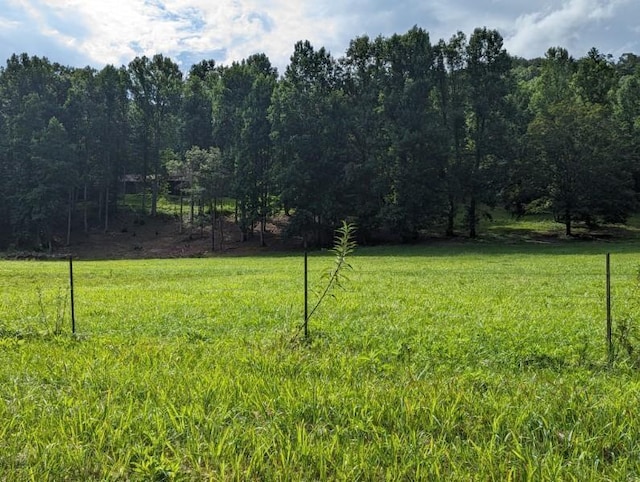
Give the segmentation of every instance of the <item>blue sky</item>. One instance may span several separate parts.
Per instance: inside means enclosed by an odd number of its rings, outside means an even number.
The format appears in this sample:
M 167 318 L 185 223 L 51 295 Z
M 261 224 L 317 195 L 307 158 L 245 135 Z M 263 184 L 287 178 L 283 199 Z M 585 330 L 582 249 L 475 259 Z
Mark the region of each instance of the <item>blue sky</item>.
M 640 54 L 640 2 L 635 0 L 394 0 L 65 0 L 0 0 L 0 60 L 2 64 L 13 53 L 47 56 L 50 60 L 76 67 L 88 65 L 100 68 L 107 64 L 128 64 L 135 56 L 162 53 L 178 62 L 185 71 L 194 63 L 204 59 L 215 59 L 217 63 L 227 64 L 262 51 L 282 73 L 297 40 L 310 40 L 315 47 L 325 46 L 336 58 L 343 54 L 352 38 L 366 34 L 372 37 L 405 32 L 416 24 L 428 31 L 434 44 L 441 38 L 448 39 L 459 30 L 469 34 L 476 27 L 496 28 L 503 34 L 507 50 L 512 54 L 528 58 L 542 56 L 549 46 L 564 46 L 576 57 L 582 57 L 592 46 L 617 58 L 626 51 Z

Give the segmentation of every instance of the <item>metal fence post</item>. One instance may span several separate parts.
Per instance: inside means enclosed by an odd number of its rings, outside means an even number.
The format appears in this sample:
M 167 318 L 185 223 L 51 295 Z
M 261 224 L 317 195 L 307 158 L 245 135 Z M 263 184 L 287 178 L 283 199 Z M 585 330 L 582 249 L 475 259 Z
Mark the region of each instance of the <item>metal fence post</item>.
M 72 256 L 69 256 L 69 267 L 70 289 L 70 293 L 71 313 L 72 329 L 72 333 L 75 334 L 75 315 L 74 296 L 74 292 L 73 269 L 73 263 Z
M 305 236 L 304 245 L 304 336 L 306 340 L 308 337 L 308 254 L 306 238 Z
M 608 363 L 611 365 L 613 362 L 613 352 L 612 329 L 611 300 L 611 281 L 610 258 L 610 253 L 606 253 L 606 258 L 606 329 L 607 345 Z

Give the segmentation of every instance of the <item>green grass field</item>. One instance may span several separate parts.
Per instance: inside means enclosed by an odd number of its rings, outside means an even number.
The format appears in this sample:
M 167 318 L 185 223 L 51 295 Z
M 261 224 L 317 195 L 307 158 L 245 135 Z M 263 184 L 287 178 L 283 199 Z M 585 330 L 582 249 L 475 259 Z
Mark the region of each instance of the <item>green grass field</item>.
M 79 262 L 74 263 L 77 335 L 71 337 L 67 287 L 68 265 L 63 262 L 0 262 L 0 480 L 637 480 L 640 476 L 640 373 L 618 346 L 615 363 L 608 367 L 605 337 L 605 287 L 604 252 L 612 252 L 614 322 L 636 323 L 636 272 L 640 261 L 640 243 L 629 241 L 611 243 L 578 241 L 546 244 L 524 243 L 510 245 L 482 242 L 400 248 L 362 248 L 357 251 L 345 290 L 326 300 L 310 322 L 311 342 L 292 341 L 303 313 L 302 255 L 169 260 Z M 310 279 L 319 289 L 321 272 L 333 262 L 328 254 L 316 253 L 310 257 Z

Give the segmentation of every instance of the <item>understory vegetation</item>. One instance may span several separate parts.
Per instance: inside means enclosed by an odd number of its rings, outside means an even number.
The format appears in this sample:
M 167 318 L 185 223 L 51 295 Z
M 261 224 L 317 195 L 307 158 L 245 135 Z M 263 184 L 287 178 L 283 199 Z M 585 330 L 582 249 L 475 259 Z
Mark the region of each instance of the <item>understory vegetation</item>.
M 67 302 L 67 263 L 0 261 L 0 480 L 199 480 L 209 478 L 216 480 L 630 480 L 640 476 L 640 371 L 627 350 L 616 341 L 615 363 L 608 365 L 605 339 L 604 252 L 612 252 L 613 318 L 632 327 L 636 324 L 638 247 L 634 241 L 496 244 L 486 239 L 480 242 L 402 247 L 359 248 L 349 259 L 353 268 L 344 289 L 317 311 L 309 344 L 293 343 L 291 337 L 303 318 L 302 254 L 262 257 L 121 261 L 79 261 L 74 263 L 77 333 L 71 336 L 69 314 L 60 308 Z M 320 251 L 309 256 L 310 282 L 319 284 L 332 255 Z

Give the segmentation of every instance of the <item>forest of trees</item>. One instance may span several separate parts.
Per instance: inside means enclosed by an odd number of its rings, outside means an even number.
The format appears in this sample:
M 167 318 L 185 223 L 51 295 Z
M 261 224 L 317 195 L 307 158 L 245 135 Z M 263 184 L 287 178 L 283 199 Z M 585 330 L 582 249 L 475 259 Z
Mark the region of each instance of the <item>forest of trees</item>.
M 629 53 L 616 60 L 594 48 L 577 60 L 561 47 L 550 48 L 544 58 L 526 60 L 508 55 L 499 32 L 484 28 L 433 43 L 426 31 L 416 27 L 404 34 L 372 39 L 365 36 L 354 39 L 341 59 L 305 41 L 297 43 L 285 72 L 281 76 L 262 53 L 224 67 L 208 59 L 192 66 L 185 75 L 174 61 L 162 55 L 134 58 L 126 67 L 73 68 L 26 54 L 13 55 L 0 71 L 0 248 L 50 248 L 54 242 L 66 244 L 78 233 L 110 229 L 109 218 L 118 210 L 124 176 L 137 178 L 144 189 L 139 211 L 153 217 L 169 178 L 180 179 L 183 191 L 210 210 L 221 196 L 236 199 L 241 232 L 263 232 L 268 218 L 277 211 L 290 215 L 289 230 L 323 243 L 341 218 L 355 222 L 363 239 L 390 232 L 406 241 L 418 238 L 421 231 L 441 225 L 444 234 L 476 236 L 478 221 L 495 206 L 505 207 L 516 216 L 538 211 L 552 214 L 570 236 L 576 221 L 592 227 L 605 222 L 624 222 L 635 209 L 640 185 L 640 58 Z

